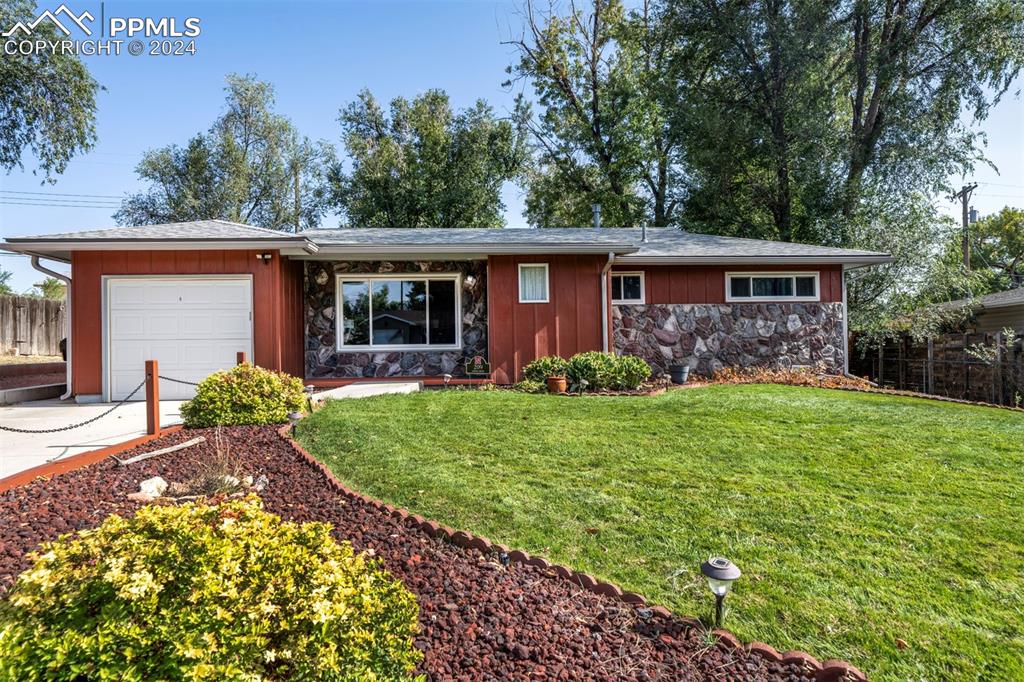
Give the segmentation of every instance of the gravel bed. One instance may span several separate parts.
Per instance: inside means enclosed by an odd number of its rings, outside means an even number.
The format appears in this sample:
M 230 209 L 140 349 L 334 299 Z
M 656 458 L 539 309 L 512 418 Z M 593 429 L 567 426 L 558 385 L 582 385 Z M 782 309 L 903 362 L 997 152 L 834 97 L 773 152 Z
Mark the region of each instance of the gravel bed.
M 457 547 L 406 525 L 369 505 L 346 498 L 330 487 L 322 474 L 300 457 L 271 427 L 236 427 L 222 430 L 222 440 L 246 474 L 268 476 L 269 484 L 262 494 L 265 508 L 293 521 L 330 521 L 338 538 L 349 540 L 357 550 L 372 551 L 419 599 L 421 632 L 414 645 L 425 653 L 420 670 L 435 680 L 612 680 L 813 680 L 794 663 L 784 664 L 710 644 L 703 634 L 679 620 L 664 618 L 584 590 L 537 567 L 514 564 L 505 569 L 493 554 Z M 109 460 L 0 494 L 0 596 L 28 564 L 25 553 L 60 534 L 97 525 L 110 512 L 131 513 L 139 506 L 125 498 L 144 479 L 158 474 L 170 482 L 186 480 L 199 462 L 215 453 L 211 430 L 172 433 L 121 457 L 175 444 L 205 432 L 208 441 L 192 448 L 121 468 Z

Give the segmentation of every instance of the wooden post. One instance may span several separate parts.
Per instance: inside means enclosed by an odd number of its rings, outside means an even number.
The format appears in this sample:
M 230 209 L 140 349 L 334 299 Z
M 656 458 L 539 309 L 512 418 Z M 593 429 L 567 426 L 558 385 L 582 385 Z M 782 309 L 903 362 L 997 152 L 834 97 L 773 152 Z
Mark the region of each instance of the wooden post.
M 159 379 L 158 362 L 155 360 L 146 360 L 145 365 L 146 391 L 146 401 L 147 435 L 157 435 L 160 430 L 159 401 Z
M 246 351 L 240 351 L 236 353 L 236 364 L 239 365 L 246 364 L 247 360 Z
M 934 394 L 934 341 L 930 336 L 927 341 L 927 353 L 926 376 L 926 385 L 925 392 L 929 394 Z
M 885 341 L 883 338 L 879 345 L 878 354 L 878 377 L 875 381 L 882 387 L 884 387 L 884 351 Z
M 1004 338 L 1001 331 L 995 333 L 996 355 L 996 366 L 993 378 L 994 390 L 996 396 L 995 403 L 1000 405 L 1004 404 L 1004 379 L 1003 368 L 1004 356 L 1003 352 Z

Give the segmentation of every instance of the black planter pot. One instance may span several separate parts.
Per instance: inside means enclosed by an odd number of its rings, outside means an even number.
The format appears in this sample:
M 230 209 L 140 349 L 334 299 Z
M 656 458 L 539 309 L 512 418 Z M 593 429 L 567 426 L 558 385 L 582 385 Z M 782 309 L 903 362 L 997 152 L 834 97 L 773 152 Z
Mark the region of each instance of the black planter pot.
M 687 380 L 690 369 L 689 365 L 673 365 L 669 367 L 669 373 L 671 380 L 674 384 L 684 384 Z

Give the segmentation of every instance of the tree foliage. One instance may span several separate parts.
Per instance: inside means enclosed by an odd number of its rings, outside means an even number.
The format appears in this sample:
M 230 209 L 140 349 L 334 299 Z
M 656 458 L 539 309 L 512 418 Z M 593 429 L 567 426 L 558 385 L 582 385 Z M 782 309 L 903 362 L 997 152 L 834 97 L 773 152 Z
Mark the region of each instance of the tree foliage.
M 972 270 L 989 270 L 996 276 L 1003 280 L 1004 288 L 1018 288 L 1024 285 L 1024 210 L 1005 206 L 999 213 L 982 219 L 971 225 L 970 230 L 972 246 L 971 257 Z
M 842 1 L 778 0 L 738 4 L 724 0 L 672 0 L 675 35 L 702 59 L 690 66 L 679 92 L 689 103 L 678 120 L 691 176 L 685 221 L 704 231 L 841 245 L 849 244 L 858 222 L 871 224 L 875 206 L 919 192 L 930 198 L 945 189 L 948 176 L 969 170 L 979 158 L 979 134 L 960 118 L 962 110 L 981 122 L 1024 64 L 1024 26 L 1019 3 L 1000 0 L 846 0 Z M 708 146 L 725 143 L 723 154 L 708 153 Z
M 339 166 L 332 175 L 332 202 L 342 213 L 346 222 L 353 227 L 501 227 L 504 223 L 501 189 L 505 182 L 518 178 L 527 157 L 520 109 L 510 120 L 499 119 L 482 99 L 463 111 L 454 112 L 446 92 L 432 89 L 410 101 L 400 97 L 391 101 L 387 112 L 369 91 L 363 90 L 356 101 L 341 110 L 339 118 L 351 167 L 348 171 Z
M 540 13 L 529 0 L 526 5 L 523 35 L 509 42 L 517 49 L 518 62 L 509 69 L 514 81 L 528 81 L 532 86 L 541 113 L 527 119 L 536 160 L 527 177 L 527 217 L 531 224 L 545 226 L 590 225 L 592 204 L 601 204 L 604 222 L 611 225 L 669 225 L 678 211 L 680 195 L 677 143 L 671 138 L 669 122 L 673 48 L 661 8 L 646 0 L 637 11 L 627 12 L 620 0 L 595 0 L 585 9 L 573 1 L 565 15 L 559 14 L 554 6 Z
M 53 277 L 47 277 L 41 282 L 34 285 L 34 289 L 38 290 L 38 295 L 44 298 L 58 300 L 64 299 L 66 294 L 66 284 L 62 281 Z
M 63 173 L 72 156 L 92 149 L 96 140 L 95 126 L 96 94 L 100 88 L 78 56 L 57 51 L 38 50 L 28 54 L 5 54 L 0 62 L 0 121 L 0 167 L 8 171 L 23 167 L 23 156 L 26 149 L 32 154 L 47 180 L 53 181 L 53 176 Z M 19 21 L 30 21 L 36 16 L 36 3 L 28 0 L 4 0 L 0 5 L 0 25 L 7 29 Z M 51 22 L 42 22 L 33 29 L 32 40 L 58 40 L 63 37 Z
M 250 76 L 228 75 L 225 109 L 207 132 L 196 135 L 183 146 L 172 145 L 146 152 L 136 170 L 138 176 L 149 183 L 148 189 L 126 198 L 114 218 L 121 224 L 146 224 L 218 218 L 274 229 L 294 230 L 297 225 L 315 228 L 326 210 L 326 179 L 328 170 L 334 162 L 334 151 L 329 145 L 302 137 L 287 118 L 274 112 L 273 87 Z
M 14 293 L 9 283 L 13 275 L 11 271 L 1 268 L 0 269 L 0 295 L 10 295 Z

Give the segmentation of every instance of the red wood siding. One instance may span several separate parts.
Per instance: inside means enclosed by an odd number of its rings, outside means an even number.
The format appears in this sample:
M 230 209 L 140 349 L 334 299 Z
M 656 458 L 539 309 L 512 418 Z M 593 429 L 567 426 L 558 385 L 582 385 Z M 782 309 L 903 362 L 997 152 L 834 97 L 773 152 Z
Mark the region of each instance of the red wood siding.
M 491 256 L 488 262 L 488 323 L 489 357 L 494 380 L 498 383 L 510 383 L 521 379 L 521 367 L 538 357 L 553 354 L 569 357 L 577 352 L 600 349 L 602 342 L 600 304 L 600 276 L 607 259 L 603 256 L 581 255 L 551 255 L 547 256 Z M 549 267 L 549 303 L 518 303 L 518 267 L 519 263 L 547 263 Z
M 257 251 L 194 251 L 115 251 L 73 252 L 72 257 L 72 300 L 73 390 L 76 395 L 101 394 L 103 389 L 102 322 L 103 291 L 101 278 L 106 275 L 185 275 L 208 274 L 251 274 L 253 278 L 253 325 L 254 363 L 272 369 L 281 369 L 294 364 L 295 344 L 302 345 L 301 329 L 295 330 L 284 322 L 283 299 L 292 294 L 283 288 L 281 258 L 276 251 L 268 264 L 256 259 Z M 301 310 L 301 299 L 290 303 Z M 293 333 L 299 335 L 286 341 L 284 337 Z M 295 313 L 289 311 L 288 316 L 291 321 Z
M 282 316 L 283 330 L 281 338 L 282 342 L 282 370 L 294 376 L 305 377 L 305 364 L 304 353 L 305 349 L 303 296 L 304 282 L 304 263 L 285 258 L 282 263 L 281 270 L 282 292 Z
M 821 302 L 842 302 L 842 265 L 815 265 L 797 266 L 789 265 L 685 266 L 681 265 L 629 267 L 622 265 L 613 268 L 613 272 L 645 272 L 646 304 L 678 304 L 725 303 L 725 272 L 819 272 Z

